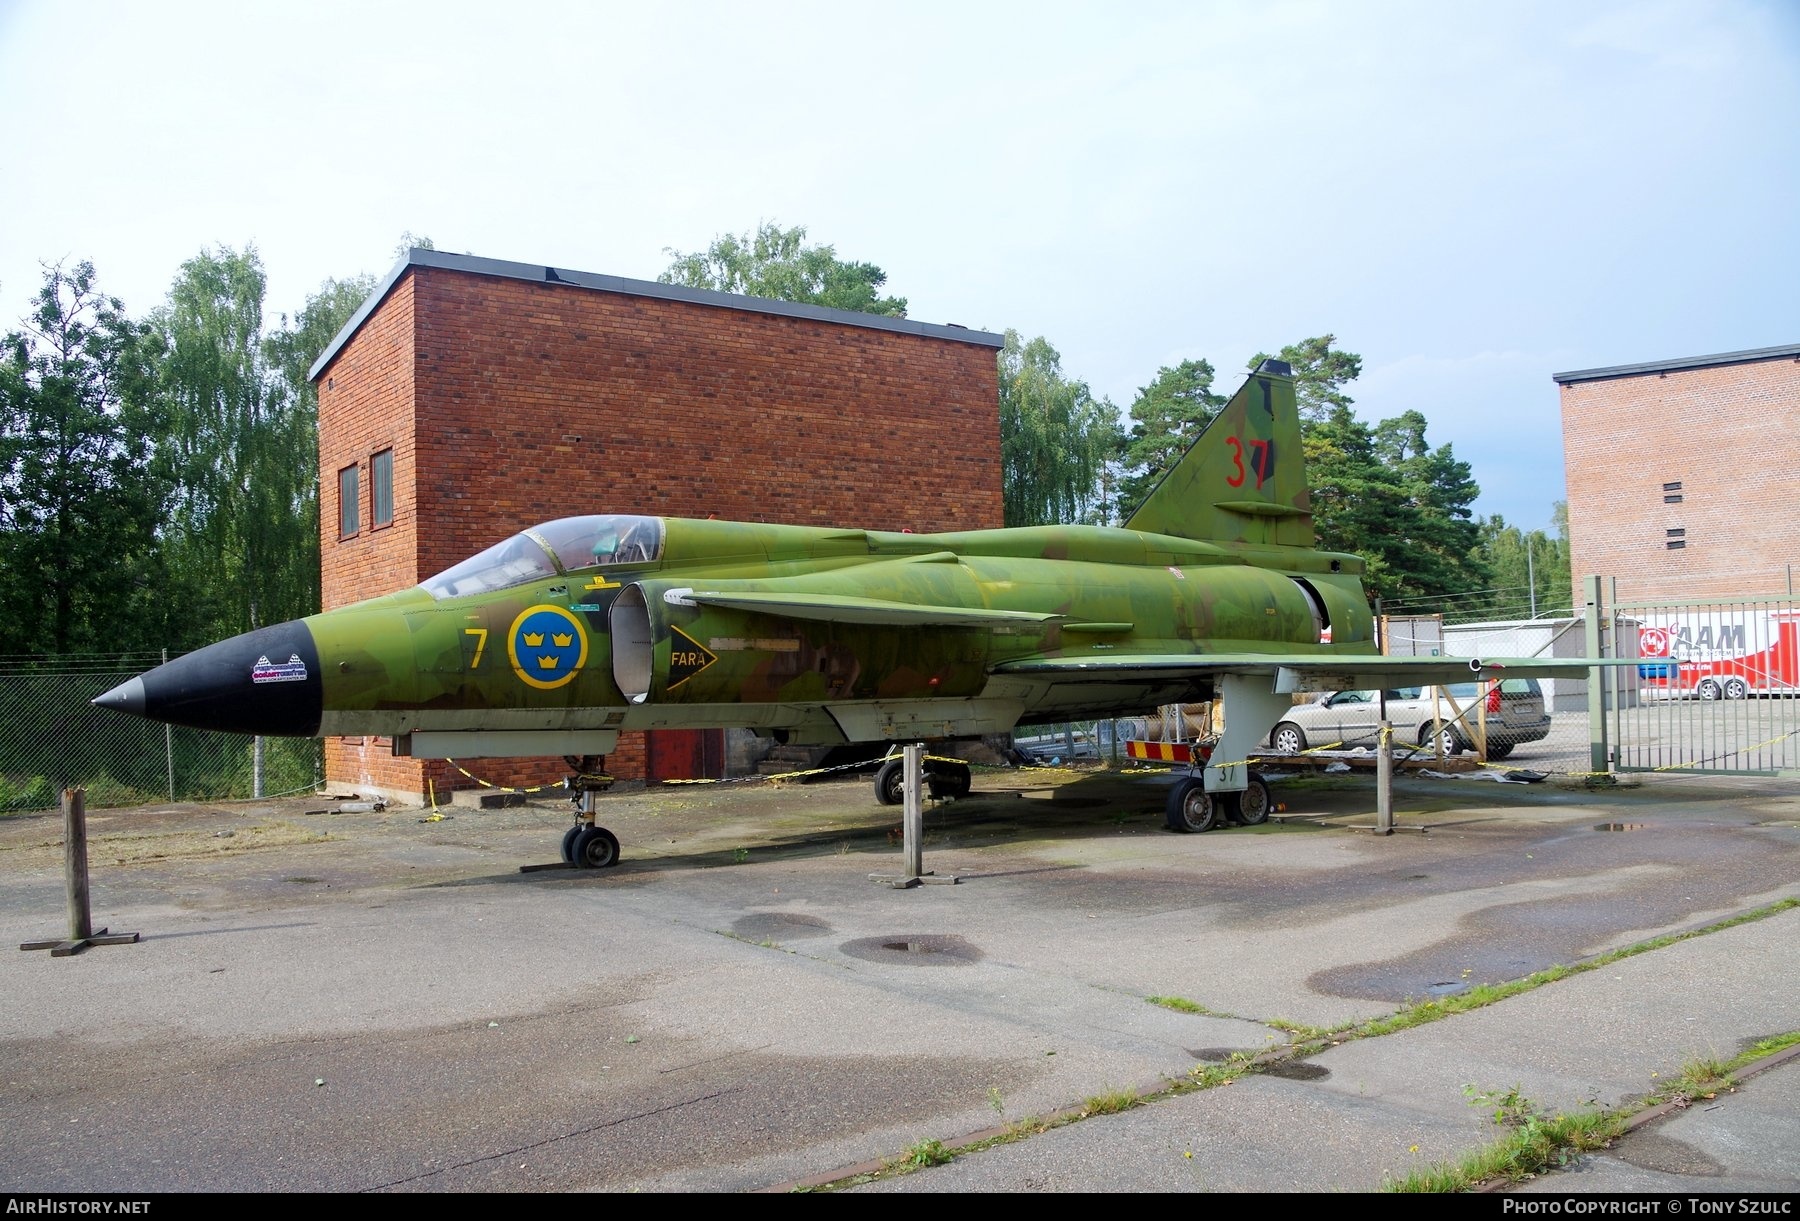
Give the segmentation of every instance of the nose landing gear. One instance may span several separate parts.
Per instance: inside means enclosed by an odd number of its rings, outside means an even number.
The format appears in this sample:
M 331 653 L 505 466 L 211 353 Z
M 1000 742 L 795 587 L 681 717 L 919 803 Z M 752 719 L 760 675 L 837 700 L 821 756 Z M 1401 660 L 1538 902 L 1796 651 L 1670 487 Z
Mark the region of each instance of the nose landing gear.
M 564 834 L 561 845 L 562 861 L 575 868 L 604 868 L 617 865 L 620 858 L 620 842 L 611 831 L 595 824 L 597 795 L 613 786 L 614 778 L 604 772 L 604 758 L 595 756 L 564 757 L 573 773 L 564 779 L 564 786 L 571 794 L 571 801 L 577 811 L 575 823 Z

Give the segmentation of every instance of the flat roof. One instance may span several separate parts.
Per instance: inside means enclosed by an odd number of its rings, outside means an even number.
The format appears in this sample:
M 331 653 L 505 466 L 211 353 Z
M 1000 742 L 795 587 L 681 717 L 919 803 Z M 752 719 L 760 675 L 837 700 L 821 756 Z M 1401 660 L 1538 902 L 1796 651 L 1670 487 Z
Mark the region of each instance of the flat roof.
M 1800 357 L 1800 344 L 1788 345 L 1645 363 L 1580 370 L 1553 374 L 1553 380 L 1559 384 L 1616 378 L 1790 357 Z
M 563 284 L 586 289 L 772 315 L 790 317 L 960 342 L 998 349 L 1004 345 L 1004 335 L 948 324 L 928 324 L 908 319 L 634 279 L 415 248 L 399 260 L 311 366 L 307 378 L 314 381 L 411 268 L 433 268 L 540 283 Z

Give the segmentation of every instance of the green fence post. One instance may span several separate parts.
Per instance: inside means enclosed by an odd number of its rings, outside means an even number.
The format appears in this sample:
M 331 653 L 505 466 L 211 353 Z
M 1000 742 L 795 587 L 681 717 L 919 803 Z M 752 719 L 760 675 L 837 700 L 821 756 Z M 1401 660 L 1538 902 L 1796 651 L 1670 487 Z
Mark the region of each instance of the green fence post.
M 1590 771 L 1597 775 L 1610 771 L 1605 711 L 1605 681 L 1603 667 L 1592 667 L 1589 672 L 1589 693 Z M 1588 657 L 1601 657 L 1602 642 L 1600 578 L 1597 574 L 1584 577 L 1584 608 L 1585 646 Z

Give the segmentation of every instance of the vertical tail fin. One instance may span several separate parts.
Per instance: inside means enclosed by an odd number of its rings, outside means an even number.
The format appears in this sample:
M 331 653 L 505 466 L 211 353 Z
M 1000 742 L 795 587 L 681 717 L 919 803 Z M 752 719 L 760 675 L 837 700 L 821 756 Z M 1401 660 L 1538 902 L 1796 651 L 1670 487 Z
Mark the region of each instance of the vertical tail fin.
M 1266 358 L 1152 491 L 1124 526 L 1130 529 L 1203 541 L 1312 547 L 1315 541 L 1310 496 L 1305 471 L 1294 379 L 1290 367 L 1283 361 Z

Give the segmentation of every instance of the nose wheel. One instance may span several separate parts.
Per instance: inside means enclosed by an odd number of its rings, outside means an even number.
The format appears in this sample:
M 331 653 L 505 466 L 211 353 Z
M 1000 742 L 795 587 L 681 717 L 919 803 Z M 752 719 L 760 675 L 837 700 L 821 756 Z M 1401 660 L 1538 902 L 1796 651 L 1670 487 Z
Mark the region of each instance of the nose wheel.
M 567 860 L 577 868 L 606 868 L 617 864 L 620 858 L 620 846 L 617 837 L 607 829 L 599 826 L 577 824 L 574 837 L 565 841 L 569 844 Z
M 576 822 L 564 833 L 561 843 L 561 857 L 564 863 L 576 868 L 606 868 L 618 864 L 621 855 L 619 840 L 611 831 L 595 824 L 598 795 L 611 787 L 615 780 L 604 772 L 604 759 L 599 757 L 564 758 L 575 774 L 565 777 L 564 786 L 571 794 L 571 800 L 577 810 Z

